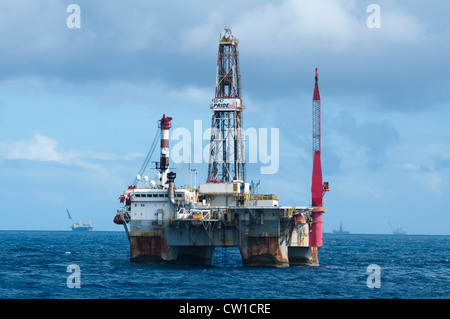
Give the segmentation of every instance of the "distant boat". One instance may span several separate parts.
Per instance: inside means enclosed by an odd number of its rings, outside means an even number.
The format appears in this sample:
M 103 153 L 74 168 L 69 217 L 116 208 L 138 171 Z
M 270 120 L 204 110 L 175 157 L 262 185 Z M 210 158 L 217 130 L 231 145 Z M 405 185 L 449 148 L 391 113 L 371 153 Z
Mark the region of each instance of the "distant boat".
M 333 233 L 336 234 L 347 234 L 351 233 L 349 231 L 345 231 L 343 230 L 342 221 L 341 221 L 340 225 L 340 229 L 338 230 L 333 230 Z
M 86 231 L 90 231 L 94 228 L 90 220 L 89 223 L 78 222 L 73 222 L 70 214 L 67 208 L 67 212 L 70 222 L 71 220 L 71 225 L 72 231 L 82 232 Z
M 392 230 L 392 234 L 395 235 L 403 235 L 407 233 L 407 231 L 401 228 L 399 228 L 393 229 L 391 223 L 390 225 L 390 221 L 389 224 Z
M 402 229 L 403 228 L 397 228 L 393 230 L 393 234 L 396 235 L 403 235 L 407 233 L 407 231 Z

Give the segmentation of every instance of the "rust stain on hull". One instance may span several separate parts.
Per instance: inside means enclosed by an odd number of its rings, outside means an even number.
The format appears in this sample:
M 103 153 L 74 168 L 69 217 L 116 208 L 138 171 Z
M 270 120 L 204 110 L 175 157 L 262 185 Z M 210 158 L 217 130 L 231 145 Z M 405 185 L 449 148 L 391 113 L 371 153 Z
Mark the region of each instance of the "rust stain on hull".
M 211 265 L 215 247 L 209 246 L 168 246 L 165 236 L 130 236 L 130 260 L 137 263 L 160 264 L 164 264 L 173 263 L 189 265 Z
M 289 262 L 287 254 L 287 247 L 279 245 L 279 237 L 248 237 L 246 244 L 240 246 L 243 265 L 251 267 L 275 267 L 280 268 L 285 267 L 289 267 Z
M 170 262 L 169 257 L 170 249 L 164 237 L 162 236 L 130 236 L 130 260 L 134 262 L 149 263 L 166 263 Z

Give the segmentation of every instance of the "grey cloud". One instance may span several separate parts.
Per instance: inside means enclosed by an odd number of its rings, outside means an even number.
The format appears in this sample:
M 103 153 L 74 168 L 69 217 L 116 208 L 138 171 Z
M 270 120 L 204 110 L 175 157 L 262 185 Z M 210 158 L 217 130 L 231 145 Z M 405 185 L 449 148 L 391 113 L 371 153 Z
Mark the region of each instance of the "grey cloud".
M 61 79 L 65 82 L 96 83 L 107 81 L 125 81 L 138 85 L 144 81 L 162 81 L 177 89 L 187 85 L 206 87 L 215 81 L 215 72 L 218 36 L 223 27 L 230 25 L 240 41 L 241 65 L 244 92 L 263 98 L 290 95 L 294 92 L 309 94 L 311 79 L 310 74 L 314 67 L 319 67 L 321 80 L 329 95 L 345 98 L 371 97 L 373 110 L 407 112 L 426 109 L 450 98 L 448 89 L 450 66 L 446 61 L 450 51 L 450 46 L 446 40 L 447 31 L 445 10 L 430 10 L 427 4 L 406 5 L 391 1 L 379 3 L 382 9 L 382 29 L 369 30 L 365 24 L 367 2 L 304 2 L 287 0 L 279 3 L 254 1 L 242 3 L 236 0 L 226 4 L 208 1 L 193 4 L 185 1 L 166 2 L 150 1 L 135 1 L 126 4 L 114 1 L 78 1 L 82 11 L 82 29 L 68 29 L 65 24 L 68 14 L 65 9 L 70 2 L 53 1 L 39 2 L 5 0 L 0 6 L 0 76 L 3 80 L 23 76 L 35 76 Z
M 359 123 L 349 112 L 340 112 L 337 117 L 333 118 L 330 122 L 332 132 L 341 136 L 351 145 L 351 149 L 340 150 L 343 152 L 363 152 L 365 164 L 368 168 L 377 169 L 381 167 L 386 159 L 386 153 L 389 148 L 398 144 L 399 140 L 399 134 L 395 128 L 389 123 L 385 121 L 376 121 Z M 334 145 L 335 148 L 339 148 L 339 145 Z
M 445 157 L 441 155 L 436 155 L 438 156 L 434 156 L 433 161 L 434 159 L 434 169 L 437 171 L 447 170 L 450 169 L 450 159 L 449 157 Z

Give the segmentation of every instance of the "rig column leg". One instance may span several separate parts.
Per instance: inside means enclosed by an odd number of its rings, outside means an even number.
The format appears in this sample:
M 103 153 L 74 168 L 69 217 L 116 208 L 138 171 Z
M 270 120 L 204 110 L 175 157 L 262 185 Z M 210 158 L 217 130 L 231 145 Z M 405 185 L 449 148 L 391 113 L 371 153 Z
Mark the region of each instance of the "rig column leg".
M 311 258 L 314 264 L 318 266 L 319 265 L 318 252 L 318 247 L 311 247 Z
M 249 237 L 239 247 L 240 249 L 243 265 L 249 267 L 276 267 L 278 268 L 289 267 L 288 248 L 285 244 L 279 244 L 279 237 Z

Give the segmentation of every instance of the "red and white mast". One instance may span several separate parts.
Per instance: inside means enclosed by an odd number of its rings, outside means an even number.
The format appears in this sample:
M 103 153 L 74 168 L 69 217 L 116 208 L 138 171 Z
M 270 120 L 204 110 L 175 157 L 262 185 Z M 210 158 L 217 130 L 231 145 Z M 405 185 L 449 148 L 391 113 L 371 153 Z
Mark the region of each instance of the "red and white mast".
M 315 83 L 313 99 L 313 108 L 312 112 L 313 116 L 313 121 L 312 126 L 313 130 L 312 134 L 313 140 L 313 164 L 312 187 L 312 206 L 322 207 L 322 181 L 321 158 L 321 104 L 319 88 L 318 83 L 318 72 L 316 67 L 315 72 Z
M 166 117 L 164 113 L 162 118 L 159 122 L 159 128 L 161 128 L 161 150 L 159 167 L 160 173 L 160 185 L 166 188 L 167 186 L 168 179 L 167 175 L 169 171 L 169 131 L 171 127 L 171 123 L 172 117 Z
M 326 210 L 323 206 L 323 199 L 325 191 L 329 191 L 328 182 L 323 183 L 322 177 L 321 160 L 321 102 L 318 81 L 318 72 L 316 67 L 315 72 L 315 84 L 313 98 L 313 108 L 312 112 L 313 116 L 312 130 L 313 144 L 313 161 L 312 184 L 311 190 L 312 198 L 312 205 L 313 209 L 311 214 L 312 220 L 309 239 L 309 247 L 322 247 L 322 215 Z M 317 250 L 314 250 L 313 255 L 314 260 L 314 252 L 317 259 Z

